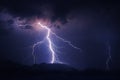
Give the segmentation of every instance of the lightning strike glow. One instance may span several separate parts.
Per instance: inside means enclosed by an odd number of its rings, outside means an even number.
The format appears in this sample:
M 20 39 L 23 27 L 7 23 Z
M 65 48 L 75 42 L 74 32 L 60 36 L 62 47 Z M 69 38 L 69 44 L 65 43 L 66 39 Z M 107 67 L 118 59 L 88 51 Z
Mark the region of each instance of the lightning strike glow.
M 108 57 L 106 61 L 106 69 L 109 70 L 110 69 L 109 64 L 109 63 L 112 59 L 111 54 L 111 47 L 108 43 L 107 46 L 108 53 L 107 51 Z
M 32 46 L 32 53 L 34 64 L 36 64 L 36 58 L 34 53 L 35 49 L 36 46 L 43 43 L 44 41 L 45 40 L 41 41 L 40 41 L 36 43 Z
M 50 34 L 56 35 L 54 36 L 56 37 L 62 41 L 66 43 L 73 48 L 81 50 L 81 49 L 77 47 L 72 44 L 71 43 L 71 42 L 64 39 L 60 37 L 53 32 L 52 33 L 51 29 L 46 26 L 42 25 L 39 21 L 38 25 L 40 25 L 40 27 L 41 27 L 46 30 L 47 30 L 47 34 L 45 38 L 46 40 L 47 38 L 48 43 L 48 47 L 50 51 L 51 55 L 51 59 L 50 63 L 64 63 L 60 61 L 59 60 L 57 54 L 56 55 L 54 47 L 55 45 L 52 41 L 50 37 Z M 43 40 L 44 41 L 40 41 L 34 44 L 32 48 L 32 56 L 33 54 L 34 64 L 36 63 L 35 53 L 34 55 L 35 48 L 36 46 L 41 44 L 45 41 Z

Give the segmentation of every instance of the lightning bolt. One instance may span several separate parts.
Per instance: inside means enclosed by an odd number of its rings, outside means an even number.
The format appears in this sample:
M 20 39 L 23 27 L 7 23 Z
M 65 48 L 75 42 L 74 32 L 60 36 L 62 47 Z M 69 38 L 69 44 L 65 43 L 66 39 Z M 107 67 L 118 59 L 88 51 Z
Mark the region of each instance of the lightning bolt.
M 33 43 L 32 49 L 32 53 L 34 64 L 36 64 L 36 57 L 34 53 L 35 49 L 36 46 L 43 43 L 44 41 L 45 40 L 41 41 L 40 41 L 34 44 Z
M 111 47 L 109 43 L 107 43 L 107 51 L 108 57 L 106 61 L 106 69 L 109 70 L 110 68 L 109 63 L 112 59 L 111 54 Z
M 75 49 L 81 50 L 81 49 L 73 45 L 71 42 L 64 39 L 57 35 L 53 32 L 51 30 L 49 27 L 42 25 L 39 21 L 38 25 L 44 29 L 47 30 L 47 34 L 45 38 L 48 42 L 48 47 L 50 51 L 51 55 L 51 58 L 50 63 L 64 63 L 62 62 L 58 59 L 57 53 L 56 55 L 54 47 L 56 46 L 52 41 L 50 37 L 51 33 L 52 34 L 57 38 L 66 43 L 70 46 Z M 37 43 L 33 44 L 32 49 L 32 53 L 34 61 L 34 64 L 36 64 L 35 50 L 35 48 L 36 46 L 41 44 L 44 43 L 44 39 L 43 41 L 35 42 Z

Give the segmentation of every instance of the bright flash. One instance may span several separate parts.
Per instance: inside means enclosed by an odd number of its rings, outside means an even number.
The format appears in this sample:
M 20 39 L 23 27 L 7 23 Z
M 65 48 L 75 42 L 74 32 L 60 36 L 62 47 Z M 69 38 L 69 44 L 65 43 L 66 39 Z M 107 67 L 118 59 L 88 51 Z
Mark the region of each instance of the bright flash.
M 52 41 L 50 37 L 51 33 L 52 34 L 57 38 L 64 42 L 65 43 L 66 43 L 70 46 L 76 49 L 82 50 L 81 49 L 77 47 L 72 44 L 71 43 L 71 42 L 64 39 L 60 37 L 53 32 L 51 30 L 49 27 L 44 25 L 39 22 L 38 21 L 38 25 L 44 29 L 48 31 L 46 32 L 47 34 L 45 37 L 45 38 L 48 42 L 48 47 L 50 51 L 51 55 L 51 58 L 50 63 L 64 63 L 60 61 L 59 60 L 56 53 L 55 52 L 54 45 L 55 45 Z M 40 41 L 36 43 L 33 45 L 33 49 L 32 53 L 34 60 L 34 65 L 36 63 L 36 59 L 34 54 L 34 50 L 36 46 L 41 44 L 45 41 L 43 40 L 44 41 Z

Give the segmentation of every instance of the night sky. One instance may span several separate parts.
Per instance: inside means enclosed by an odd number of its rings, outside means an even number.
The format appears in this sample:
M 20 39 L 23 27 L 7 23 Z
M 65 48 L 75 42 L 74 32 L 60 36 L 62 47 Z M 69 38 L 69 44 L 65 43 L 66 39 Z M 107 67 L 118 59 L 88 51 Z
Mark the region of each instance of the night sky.
M 35 43 L 44 39 L 45 35 L 45 31 L 44 31 L 34 24 L 39 20 L 43 22 L 44 23 L 49 24 L 51 25 L 48 25 L 51 30 L 61 37 L 65 39 L 70 41 L 71 43 L 80 48 L 81 48 L 81 50 L 77 50 L 69 46 L 65 43 L 61 41 L 53 36 L 52 39 L 59 49 L 60 52 L 56 52 L 56 53 L 61 61 L 67 63 L 72 66 L 79 69 L 95 68 L 100 69 L 106 69 L 106 62 L 109 56 L 109 51 L 111 55 L 111 59 L 109 61 L 109 68 L 112 69 L 119 69 L 120 67 L 120 49 L 119 51 L 120 45 L 120 3 L 118 2 L 108 2 L 110 1 L 102 2 L 85 0 L 83 3 L 83 1 L 75 0 L 4 0 L 0 0 L 0 60 L 7 60 L 15 62 L 26 65 L 33 65 L 32 47 L 34 43 Z M 50 56 L 48 52 L 48 47 L 46 42 L 45 44 L 39 45 L 35 48 L 36 58 L 36 63 L 39 64 L 45 62 L 49 62 Z M 110 46 L 110 51 L 109 49 Z

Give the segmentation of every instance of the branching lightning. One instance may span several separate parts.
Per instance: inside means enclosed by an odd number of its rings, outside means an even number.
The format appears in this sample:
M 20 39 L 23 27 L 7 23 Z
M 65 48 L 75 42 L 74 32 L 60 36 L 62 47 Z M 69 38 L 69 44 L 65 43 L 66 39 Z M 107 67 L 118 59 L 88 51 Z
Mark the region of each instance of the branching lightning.
M 75 49 L 81 50 L 81 49 L 73 45 L 71 42 L 64 39 L 60 37 L 53 32 L 51 30 L 49 27 L 42 25 L 39 21 L 38 25 L 44 29 L 48 31 L 46 32 L 47 34 L 45 37 L 45 38 L 48 42 L 48 46 L 51 56 L 50 64 L 51 63 L 64 63 L 62 62 L 58 59 L 57 53 L 56 55 L 55 51 L 54 46 L 56 46 L 52 41 L 50 37 L 51 33 L 52 34 L 57 38 L 66 43 L 70 46 Z M 38 45 L 42 44 L 44 41 L 45 40 L 37 42 L 34 44 L 33 43 L 32 49 L 32 53 L 34 61 L 34 64 L 36 64 L 35 50 L 35 47 Z
M 111 48 L 110 44 L 107 44 L 107 51 L 108 57 L 106 61 L 106 69 L 109 70 L 110 68 L 109 63 L 112 59 L 111 54 Z
M 36 64 L 36 58 L 34 53 L 35 49 L 36 46 L 43 43 L 44 41 L 45 40 L 41 41 L 40 41 L 36 43 L 32 46 L 32 53 L 34 64 Z

